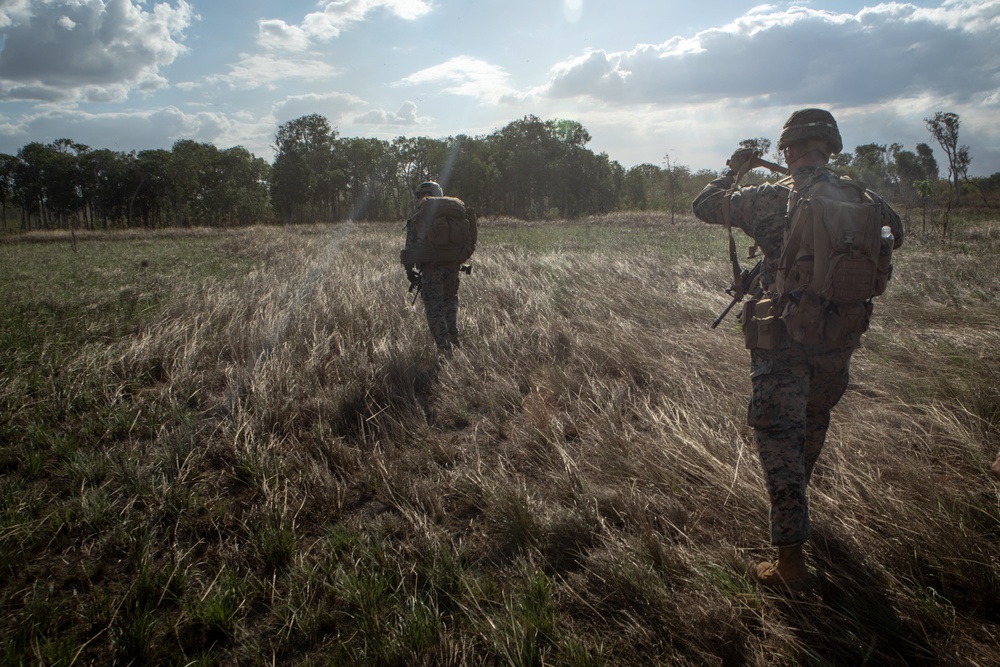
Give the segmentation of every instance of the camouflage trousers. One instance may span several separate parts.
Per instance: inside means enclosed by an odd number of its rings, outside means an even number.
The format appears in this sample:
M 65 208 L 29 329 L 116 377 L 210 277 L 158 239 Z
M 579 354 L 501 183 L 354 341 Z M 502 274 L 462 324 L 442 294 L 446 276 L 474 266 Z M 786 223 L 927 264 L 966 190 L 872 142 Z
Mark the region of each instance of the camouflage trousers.
M 751 351 L 752 394 L 749 403 L 747 423 L 754 428 L 755 439 L 771 505 L 769 516 L 771 544 L 775 546 L 786 546 L 802 543 L 808 539 L 810 531 L 807 489 L 814 467 L 823 447 L 830 420 L 831 410 L 843 395 L 849 382 L 849 365 L 854 348 L 838 349 L 792 343 L 790 347 L 767 350 L 755 349 Z
M 421 269 L 422 281 L 421 294 L 429 329 L 439 350 L 451 350 L 453 338 L 457 340 L 457 316 L 459 304 L 458 292 L 460 283 L 458 267 L 444 266 L 432 266 Z

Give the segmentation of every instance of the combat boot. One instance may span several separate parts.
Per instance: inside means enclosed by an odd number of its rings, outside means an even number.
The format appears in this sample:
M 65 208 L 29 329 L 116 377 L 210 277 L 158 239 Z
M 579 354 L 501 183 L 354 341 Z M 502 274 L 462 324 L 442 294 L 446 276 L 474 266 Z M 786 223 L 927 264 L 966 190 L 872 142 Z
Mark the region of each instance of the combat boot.
M 458 334 L 457 332 L 449 332 L 449 337 L 452 347 L 457 348 L 461 347 Z
M 805 564 L 805 559 L 802 549 L 802 544 L 778 548 L 778 557 L 774 563 L 766 562 L 758 563 L 753 572 L 754 577 L 761 586 L 785 590 L 795 593 L 803 591 L 812 587 L 812 581 Z

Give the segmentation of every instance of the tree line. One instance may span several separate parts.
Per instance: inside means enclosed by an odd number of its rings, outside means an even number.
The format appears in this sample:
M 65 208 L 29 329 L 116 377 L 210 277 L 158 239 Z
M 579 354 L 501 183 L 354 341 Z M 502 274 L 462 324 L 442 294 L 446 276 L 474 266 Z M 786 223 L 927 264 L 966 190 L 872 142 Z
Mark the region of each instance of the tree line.
M 665 156 L 663 165 L 642 164 L 626 169 L 603 153 L 595 153 L 586 147 L 591 135 L 578 121 L 527 116 L 483 137 L 456 136 L 443 139 L 398 137 L 394 140 L 342 137 L 323 116 L 314 113 L 282 124 L 275 135 L 273 164 L 238 146 L 226 149 L 189 140 L 177 141 L 170 150 L 118 151 L 91 148 L 67 139 L 26 145 L 15 155 L 0 154 L 0 217 L 6 230 L 152 228 L 172 226 L 239 226 L 260 223 L 308 223 L 353 220 L 398 220 L 410 215 L 414 186 L 427 179 L 440 181 L 448 194 L 465 199 L 483 214 L 528 219 L 574 218 L 625 210 L 688 212 L 691 199 L 718 173 L 708 170 L 693 171 Z M 960 120 L 956 114 L 941 112 L 925 120 L 931 136 L 946 154 L 948 179 L 941 179 L 933 148 L 925 142 L 908 151 L 900 144 L 867 144 L 835 156 L 833 166 L 904 206 L 924 207 L 934 203 L 958 204 L 970 192 L 979 194 L 984 205 L 1000 196 L 1000 173 L 984 179 L 969 179 L 970 148 L 958 144 Z M 763 136 L 740 142 L 768 154 L 773 143 Z M 767 178 L 759 172 L 750 178 Z
M 48 144 L 28 143 L 15 156 L 0 154 L 0 214 L 6 226 L 13 211 L 21 230 L 69 228 L 103 229 L 140 227 L 153 228 L 188 225 L 248 225 L 269 215 L 268 178 L 271 165 L 239 146 L 222 150 L 213 145 L 186 140 L 177 141 L 170 150 L 154 150 L 125 152 L 91 148 L 66 138 Z

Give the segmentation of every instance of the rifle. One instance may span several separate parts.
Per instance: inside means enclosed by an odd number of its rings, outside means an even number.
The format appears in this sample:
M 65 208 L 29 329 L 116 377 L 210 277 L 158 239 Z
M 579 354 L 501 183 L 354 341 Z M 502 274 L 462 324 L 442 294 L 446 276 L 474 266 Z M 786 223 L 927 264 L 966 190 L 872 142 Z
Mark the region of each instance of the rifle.
M 411 306 L 414 305 L 422 289 L 422 274 L 409 269 L 407 272 L 407 276 L 410 282 L 409 293 L 413 293 L 413 298 L 411 301 Z M 472 271 L 472 264 L 464 263 L 459 266 L 459 272 L 471 275 Z
M 734 306 L 742 300 L 751 287 L 753 281 L 759 276 L 762 266 L 762 259 L 758 261 L 751 270 L 741 270 L 732 233 L 728 205 L 729 201 L 727 192 L 727 197 L 724 201 L 723 213 L 727 232 L 729 236 L 730 254 L 730 259 L 733 269 L 734 280 L 732 286 L 724 291 L 732 296 L 732 300 L 711 325 L 712 329 L 716 328 Z M 759 152 L 755 152 L 750 159 L 741 168 L 734 181 L 734 188 L 738 187 L 739 182 L 748 170 L 760 166 L 768 168 L 772 172 L 784 174 L 790 174 L 788 168 L 761 158 Z M 750 246 L 750 259 L 756 255 L 757 244 Z
M 755 167 L 759 166 L 764 167 L 775 173 L 787 175 L 789 174 L 788 168 L 769 161 L 765 160 L 758 156 L 756 156 L 751 159 L 751 166 Z
M 762 267 L 762 260 L 760 260 L 749 270 L 742 270 L 740 283 L 724 290 L 733 297 L 731 301 L 711 325 L 712 329 L 716 328 L 726 316 L 731 309 L 744 298 L 745 294 L 748 293 L 754 280 L 758 277 Z
M 411 301 L 411 306 L 414 305 L 416 300 L 419 295 L 422 288 L 422 275 L 419 273 L 411 270 L 407 270 L 407 277 L 410 283 L 408 291 L 409 293 L 413 293 L 413 298 Z

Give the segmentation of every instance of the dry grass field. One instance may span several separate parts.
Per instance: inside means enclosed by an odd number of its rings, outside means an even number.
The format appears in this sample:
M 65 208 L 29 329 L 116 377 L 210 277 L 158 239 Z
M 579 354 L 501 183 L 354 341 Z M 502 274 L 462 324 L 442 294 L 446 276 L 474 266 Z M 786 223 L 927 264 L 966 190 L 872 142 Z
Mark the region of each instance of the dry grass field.
M 1000 665 L 1000 487 L 986 472 L 1000 446 L 999 222 L 964 221 L 946 244 L 931 236 L 910 238 L 897 256 L 895 277 L 852 365 L 853 383 L 838 408 L 810 491 L 815 537 L 806 550 L 819 585 L 808 593 L 786 597 L 758 590 L 746 566 L 769 554 L 765 492 L 745 416 L 749 360 L 733 313 L 714 331 L 708 326 L 728 301 L 725 232 L 683 217 L 623 215 L 538 225 L 484 219 L 472 275 L 461 279 L 463 347 L 447 360 L 436 358 L 419 303 L 413 308 L 398 257 L 401 223 L 7 239 L 0 251 L 0 665 L 564 665 L 950 665 Z

